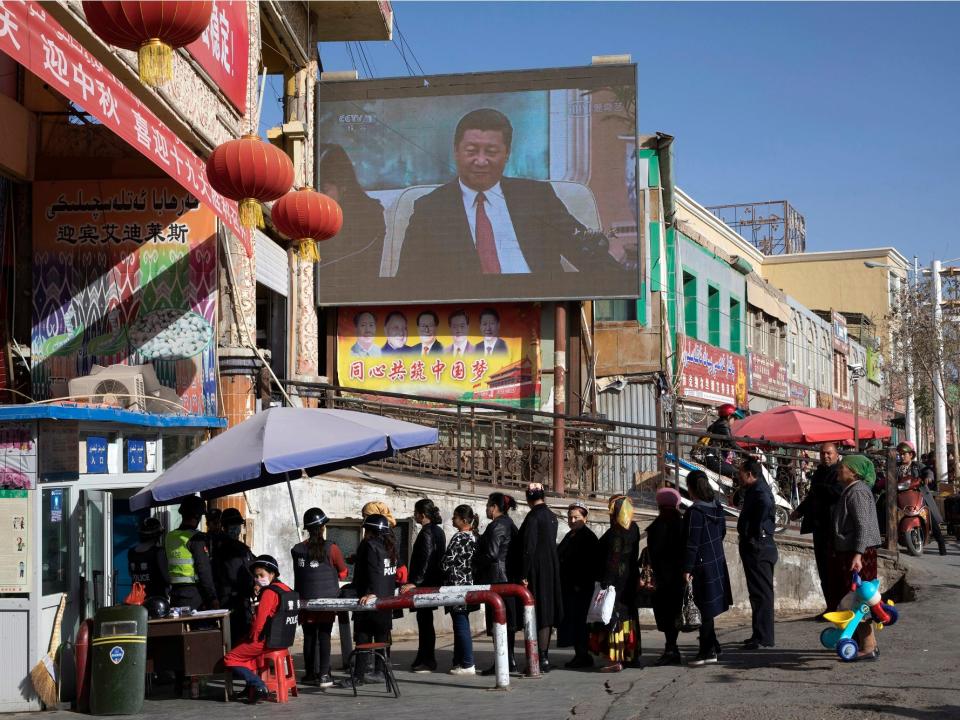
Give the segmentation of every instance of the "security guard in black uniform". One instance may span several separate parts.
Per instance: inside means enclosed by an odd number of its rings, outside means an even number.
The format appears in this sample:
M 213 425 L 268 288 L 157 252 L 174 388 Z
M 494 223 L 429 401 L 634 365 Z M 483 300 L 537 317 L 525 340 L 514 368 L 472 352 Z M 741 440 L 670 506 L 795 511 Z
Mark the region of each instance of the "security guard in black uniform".
M 744 488 L 743 501 L 738 522 L 739 552 L 744 570 L 752 612 L 752 635 L 744 643 L 745 649 L 756 649 L 762 647 L 774 647 L 774 568 L 779 556 L 774 539 L 775 521 L 775 505 L 771 489 L 763 474 L 762 467 L 756 459 L 750 458 L 742 463 L 739 470 L 740 484 Z
M 249 547 L 240 539 L 245 525 L 245 520 L 237 508 L 227 508 L 221 514 L 220 521 L 222 532 L 218 540 L 215 551 L 211 560 L 214 582 L 220 607 L 231 610 L 230 620 L 232 645 L 235 646 L 243 641 L 249 633 L 252 616 L 251 598 L 253 595 L 254 579 L 249 567 L 255 559 Z
M 128 566 L 132 582 L 142 583 L 145 587 L 146 597 L 167 597 L 169 590 L 169 578 L 167 570 L 167 559 L 163 544 L 164 529 L 159 519 L 152 517 L 142 519 L 139 530 L 139 543 L 128 550 Z
M 178 510 L 182 519 L 179 529 L 166 533 L 165 545 L 171 589 L 170 597 L 171 607 L 189 607 L 193 609 L 209 609 L 220 608 L 214 585 L 209 550 L 210 543 L 207 534 L 199 532 L 198 527 L 206 508 L 204 500 L 193 495 L 184 500 Z

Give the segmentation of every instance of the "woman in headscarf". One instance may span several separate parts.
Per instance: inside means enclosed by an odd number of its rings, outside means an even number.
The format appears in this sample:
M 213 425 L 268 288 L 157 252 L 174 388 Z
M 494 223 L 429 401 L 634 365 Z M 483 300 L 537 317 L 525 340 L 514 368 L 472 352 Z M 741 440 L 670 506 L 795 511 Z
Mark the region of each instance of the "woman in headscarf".
M 615 587 L 616 595 L 613 617 L 606 626 L 595 624 L 590 638 L 591 648 L 595 653 L 606 657 L 609 663 L 600 670 L 606 672 L 619 672 L 626 666 L 636 665 L 640 652 L 640 636 L 636 603 L 636 591 L 639 575 L 639 529 L 633 519 L 633 506 L 628 497 L 623 495 L 614 495 L 608 502 L 610 526 L 598 542 L 596 566 L 599 572 L 599 581 L 602 588 Z
M 675 624 L 676 617 L 681 607 L 684 587 L 682 570 L 685 552 L 684 520 L 679 510 L 681 496 L 675 489 L 666 487 L 658 490 L 655 497 L 659 512 L 658 516 L 647 528 L 647 547 L 655 585 L 652 607 L 657 629 L 664 634 L 665 640 L 664 652 L 655 664 L 659 666 L 683 664 L 677 642 L 679 633 Z
M 841 461 L 839 477 L 843 490 L 833 510 L 834 543 L 830 572 L 830 590 L 833 597 L 842 597 L 841 590 L 850 588 L 853 572 L 857 572 L 862 580 L 874 580 L 877 576 L 877 564 L 876 547 L 882 542 L 870 486 L 876 479 L 875 469 L 871 460 L 862 455 L 847 455 Z M 859 658 L 875 660 L 879 654 L 872 622 L 859 624 L 854 636 L 860 648 Z
M 569 506 L 567 512 L 568 531 L 558 546 L 558 555 L 560 563 L 560 579 L 564 610 L 564 616 L 557 633 L 559 647 L 573 646 L 575 654 L 573 659 L 564 665 L 571 669 L 592 667 L 593 661 L 588 650 L 588 630 L 586 618 L 597 576 L 595 569 L 598 540 L 595 534 L 586 524 L 588 509 L 584 503 L 577 501 Z

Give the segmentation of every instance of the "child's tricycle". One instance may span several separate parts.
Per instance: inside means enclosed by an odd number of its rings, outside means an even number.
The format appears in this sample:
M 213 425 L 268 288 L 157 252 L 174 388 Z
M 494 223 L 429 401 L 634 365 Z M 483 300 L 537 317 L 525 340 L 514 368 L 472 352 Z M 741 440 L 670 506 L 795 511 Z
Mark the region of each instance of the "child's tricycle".
M 820 636 L 821 645 L 829 649 L 835 649 L 839 657 L 846 662 L 856 661 L 860 648 L 852 636 L 861 622 L 876 622 L 879 629 L 886 625 L 892 625 L 898 620 L 898 612 L 891 600 L 884 604 L 879 593 L 879 580 L 862 582 L 857 572 L 854 572 L 850 591 L 839 604 L 842 609 L 824 614 L 824 618 L 835 626 L 824 629 Z

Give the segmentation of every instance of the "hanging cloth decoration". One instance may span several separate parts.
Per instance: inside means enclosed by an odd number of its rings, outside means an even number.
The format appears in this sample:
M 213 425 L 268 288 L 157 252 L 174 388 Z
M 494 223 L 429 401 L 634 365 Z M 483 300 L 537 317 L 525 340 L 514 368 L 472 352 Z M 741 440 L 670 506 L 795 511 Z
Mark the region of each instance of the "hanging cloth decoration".
M 252 133 L 237 139 L 228 141 L 218 146 L 207 160 L 206 169 L 210 185 L 222 195 L 238 202 L 240 223 L 245 227 L 265 227 L 260 203 L 275 200 L 284 196 L 293 184 L 294 170 L 292 162 L 283 151 Z
M 315 244 L 331 238 L 341 230 L 343 222 L 342 210 L 338 203 L 328 196 L 307 186 L 287 194 L 275 203 L 271 211 L 271 219 L 277 230 L 291 240 L 298 248 L 298 254 L 301 260 L 307 262 L 318 262 L 320 258 Z
M 138 68 L 140 80 L 149 86 L 158 87 L 172 79 L 172 58 L 174 49 L 188 45 L 200 37 L 210 22 L 213 6 L 211 0 L 158 0 L 151 2 L 128 0 L 83 0 L 82 7 L 88 23 L 95 34 L 109 44 L 138 53 Z

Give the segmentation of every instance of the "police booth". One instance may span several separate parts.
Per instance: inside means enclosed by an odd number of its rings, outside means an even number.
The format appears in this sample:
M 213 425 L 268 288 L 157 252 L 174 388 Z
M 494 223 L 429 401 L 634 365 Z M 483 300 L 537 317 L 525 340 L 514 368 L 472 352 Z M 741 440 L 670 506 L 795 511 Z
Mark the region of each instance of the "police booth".
M 130 497 L 207 438 L 211 429 L 226 426 L 223 418 L 198 416 L 163 416 L 110 408 L 50 404 L 0 406 L 0 625 L 3 629 L 4 653 L 0 654 L 0 713 L 39 709 L 29 678 L 30 669 L 47 653 L 61 597 L 66 599 L 60 637 L 53 642 L 60 645 L 61 700 L 72 698 L 74 681 L 72 645 L 80 622 L 92 616 L 99 608 L 121 603 L 132 587 L 126 559 L 127 550 L 138 542 L 138 523 L 150 512 L 158 516 L 166 529 L 180 521 L 174 509 L 132 512 L 129 506 Z

